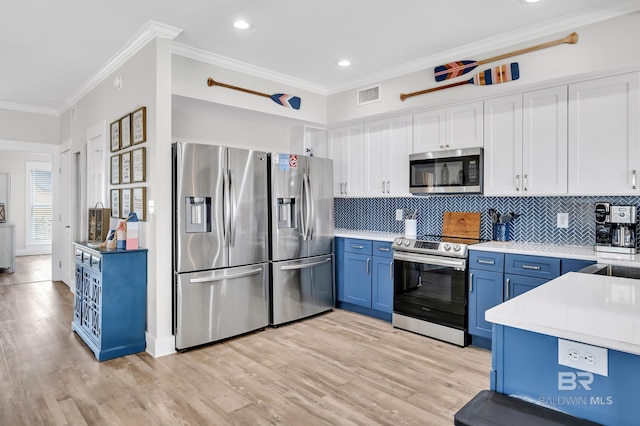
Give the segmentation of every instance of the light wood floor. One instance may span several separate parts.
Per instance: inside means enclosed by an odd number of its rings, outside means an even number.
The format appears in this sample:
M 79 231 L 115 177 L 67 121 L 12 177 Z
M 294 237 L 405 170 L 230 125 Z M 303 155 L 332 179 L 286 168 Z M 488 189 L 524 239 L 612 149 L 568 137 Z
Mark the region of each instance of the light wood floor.
M 40 283 L 0 286 L 0 425 L 11 425 L 300 425 L 452 425 L 454 413 L 479 391 L 488 388 L 490 352 L 472 347 L 461 348 L 393 328 L 388 323 L 340 310 L 279 328 L 266 330 L 188 352 L 154 359 L 145 352 L 100 363 L 71 329 L 73 294 L 60 282 Z
M 6 285 L 44 281 L 50 281 L 52 277 L 51 255 L 45 255 L 21 256 L 16 257 L 16 270 L 12 271 L 10 268 L 4 269 L 0 269 L 0 285 Z

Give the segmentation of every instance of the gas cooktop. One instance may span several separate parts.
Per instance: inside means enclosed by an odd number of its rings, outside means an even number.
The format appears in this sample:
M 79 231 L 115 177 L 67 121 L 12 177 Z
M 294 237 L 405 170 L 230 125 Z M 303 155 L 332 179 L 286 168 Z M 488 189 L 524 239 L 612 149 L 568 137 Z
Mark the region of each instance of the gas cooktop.
M 481 242 L 484 240 L 437 235 L 423 235 L 417 238 L 400 237 L 395 239 L 392 246 L 394 250 L 404 251 L 408 252 L 444 256 L 453 257 L 466 258 L 468 246 L 472 244 Z

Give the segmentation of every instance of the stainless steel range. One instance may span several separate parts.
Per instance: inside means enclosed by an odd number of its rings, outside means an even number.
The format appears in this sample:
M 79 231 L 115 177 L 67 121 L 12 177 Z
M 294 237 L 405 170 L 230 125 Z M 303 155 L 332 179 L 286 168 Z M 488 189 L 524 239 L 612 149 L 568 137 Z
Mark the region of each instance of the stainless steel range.
M 394 256 L 394 306 L 392 320 L 393 326 L 465 347 L 468 339 L 467 328 L 467 250 L 469 244 L 480 241 L 451 237 L 425 235 L 418 239 L 398 238 L 393 242 Z

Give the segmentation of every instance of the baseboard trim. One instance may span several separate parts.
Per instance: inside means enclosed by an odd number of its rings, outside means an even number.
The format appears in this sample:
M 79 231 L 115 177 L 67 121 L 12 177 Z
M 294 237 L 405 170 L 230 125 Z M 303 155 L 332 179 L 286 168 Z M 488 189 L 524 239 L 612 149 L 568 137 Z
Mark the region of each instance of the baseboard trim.
M 150 354 L 152 357 L 157 358 L 169 355 L 176 353 L 175 346 L 175 337 L 173 336 L 158 338 L 154 337 L 147 332 L 145 333 L 146 343 L 146 352 Z

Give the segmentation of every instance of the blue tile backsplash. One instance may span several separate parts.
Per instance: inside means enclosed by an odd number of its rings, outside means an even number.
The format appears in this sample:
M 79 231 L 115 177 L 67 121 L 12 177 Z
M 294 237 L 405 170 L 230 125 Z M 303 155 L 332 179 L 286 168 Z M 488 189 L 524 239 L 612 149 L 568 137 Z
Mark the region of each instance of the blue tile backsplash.
M 590 246 L 595 244 L 594 213 L 594 202 L 604 201 L 619 205 L 633 205 L 640 206 L 640 196 L 558 197 L 492 197 L 465 195 L 398 198 L 336 198 L 334 202 L 335 220 L 335 228 L 381 231 L 397 233 L 404 233 L 404 222 L 395 220 L 395 209 L 404 209 L 411 212 L 417 210 L 417 234 L 441 234 L 442 228 L 443 213 L 447 211 L 470 212 L 481 212 L 481 238 L 489 240 L 492 238 L 492 224 L 487 209 L 494 208 L 501 214 L 512 212 L 523 214 L 513 222 L 512 235 L 514 240 L 541 243 Z M 561 211 L 569 214 L 569 228 L 556 228 L 557 216 Z

